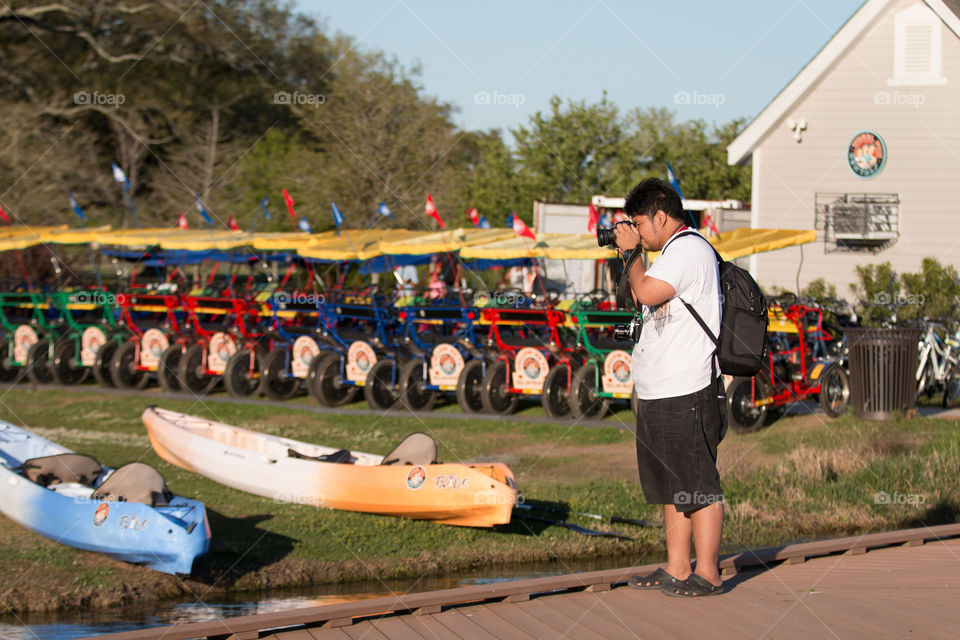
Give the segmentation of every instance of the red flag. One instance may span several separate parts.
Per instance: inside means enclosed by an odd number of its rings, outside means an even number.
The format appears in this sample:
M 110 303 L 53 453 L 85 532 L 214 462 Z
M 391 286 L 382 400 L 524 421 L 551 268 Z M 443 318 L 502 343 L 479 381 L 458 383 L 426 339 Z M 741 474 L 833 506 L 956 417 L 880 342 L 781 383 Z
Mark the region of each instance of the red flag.
M 468 218 L 476 227 L 479 223 L 479 210 L 475 207 L 471 207 L 465 212 Z
M 513 219 L 513 230 L 515 235 L 527 237 L 535 241 L 536 241 L 536 237 L 523 221 L 514 212 Z
M 11 224 L 11 220 L 8 215 L 1 206 L 0 209 L 0 216 L 5 224 L 9 225 Z
M 432 195 L 428 193 L 427 199 L 425 207 L 425 214 L 431 217 L 436 220 L 441 229 L 445 229 L 446 225 L 441 218 L 433 202 Z
M 227 222 L 227 227 L 231 230 L 236 231 L 240 230 L 239 226 L 234 216 L 230 215 Z
M 187 219 L 184 213 L 181 213 L 177 220 L 177 226 L 181 229 L 189 229 L 189 224 Z
M 710 213 L 709 209 L 705 210 L 702 222 L 703 223 L 703 227 L 715 234 L 719 234 L 718 228 Z
M 596 234 L 597 227 L 600 217 L 592 201 L 589 205 L 588 213 L 588 223 L 587 227 L 588 233 Z
M 295 202 L 285 188 L 282 189 L 282 194 L 286 203 L 290 215 L 295 221 L 298 217 L 294 210 L 294 206 Z

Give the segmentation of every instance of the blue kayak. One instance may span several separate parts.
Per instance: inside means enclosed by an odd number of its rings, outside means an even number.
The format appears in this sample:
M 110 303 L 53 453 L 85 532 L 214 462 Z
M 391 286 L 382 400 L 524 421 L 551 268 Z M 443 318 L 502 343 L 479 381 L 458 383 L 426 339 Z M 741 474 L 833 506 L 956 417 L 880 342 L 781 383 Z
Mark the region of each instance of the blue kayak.
M 154 468 L 142 463 L 133 463 L 114 469 L 102 467 L 93 458 L 79 454 L 17 426 L 0 420 L 0 512 L 24 527 L 56 542 L 80 549 L 102 553 L 118 560 L 140 564 L 168 574 L 190 574 L 195 558 L 209 550 L 210 530 L 203 502 L 172 495 Z

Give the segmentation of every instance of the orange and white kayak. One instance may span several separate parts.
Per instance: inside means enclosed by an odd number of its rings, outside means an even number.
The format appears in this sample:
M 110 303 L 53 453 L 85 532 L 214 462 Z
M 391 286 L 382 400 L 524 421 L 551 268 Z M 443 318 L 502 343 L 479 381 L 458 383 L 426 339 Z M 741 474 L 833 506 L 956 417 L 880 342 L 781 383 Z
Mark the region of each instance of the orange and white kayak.
M 451 525 L 486 527 L 509 522 L 517 496 L 513 474 L 504 463 L 436 463 L 436 444 L 427 434 L 413 433 L 385 456 L 331 448 L 266 434 L 156 407 L 148 407 L 142 417 L 154 450 L 166 461 L 230 487 L 279 501 L 337 509 L 428 520 Z

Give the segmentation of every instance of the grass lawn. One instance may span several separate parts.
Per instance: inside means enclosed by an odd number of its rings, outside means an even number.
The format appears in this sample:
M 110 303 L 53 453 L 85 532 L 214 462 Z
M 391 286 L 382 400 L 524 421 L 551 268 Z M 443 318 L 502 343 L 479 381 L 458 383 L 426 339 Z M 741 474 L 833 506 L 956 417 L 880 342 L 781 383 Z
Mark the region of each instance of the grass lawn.
M 305 398 L 284 409 L 258 405 L 170 400 L 153 391 L 139 396 L 111 396 L 92 387 L 81 393 L 20 386 L 0 396 L 0 418 L 20 425 L 114 467 L 136 459 L 158 467 L 173 492 L 205 501 L 213 530 L 211 553 L 197 560 L 192 578 L 184 580 L 58 545 L 0 518 L 0 563 L 6 574 L 0 589 L 0 611 L 103 606 L 144 599 L 309 585 L 322 582 L 409 577 L 509 562 L 612 555 L 642 556 L 662 553 L 662 529 L 615 525 L 576 516 L 571 512 L 591 512 L 660 522 L 659 508 L 645 504 L 637 481 L 633 434 L 619 427 L 631 417 L 627 410 L 605 420 L 609 426 L 588 429 L 576 425 L 466 419 L 449 404 L 428 418 L 362 416 L 348 409 L 339 414 L 319 414 L 301 409 Z M 878 423 L 859 421 L 848 415 L 832 422 L 820 416 L 785 417 L 755 435 L 729 434 L 721 445 L 719 463 L 727 506 L 724 551 L 800 540 L 958 521 L 960 498 L 960 425 L 952 421 L 918 418 Z M 151 403 L 256 430 L 326 445 L 383 454 L 410 431 L 426 431 L 437 439 L 441 461 L 494 460 L 506 462 L 515 473 L 520 493 L 528 503 L 546 504 L 569 513 L 541 512 L 535 514 L 588 527 L 628 533 L 633 539 L 585 536 L 561 527 L 521 520 L 493 529 L 474 529 L 286 504 L 232 490 L 163 462 L 151 449 L 139 415 Z M 527 407 L 522 415 L 544 415 L 538 407 Z

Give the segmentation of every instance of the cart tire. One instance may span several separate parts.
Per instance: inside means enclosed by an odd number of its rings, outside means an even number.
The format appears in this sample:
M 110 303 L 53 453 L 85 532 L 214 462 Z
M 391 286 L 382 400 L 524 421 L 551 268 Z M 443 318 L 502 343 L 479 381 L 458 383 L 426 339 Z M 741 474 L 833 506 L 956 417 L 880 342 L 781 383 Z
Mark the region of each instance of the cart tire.
M 30 347 L 27 354 L 26 367 L 26 374 L 29 380 L 37 384 L 48 384 L 52 382 L 54 378 L 49 366 L 49 342 L 46 340 L 39 340 Z
M 50 369 L 56 383 L 65 386 L 70 386 L 82 383 L 90 375 L 90 368 L 82 366 L 77 367 L 73 365 L 76 354 L 76 343 L 72 340 L 63 340 L 55 345 L 53 363 Z
M 484 373 L 483 359 L 475 358 L 468 361 L 461 372 L 458 381 L 456 393 L 457 402 L 464 413 L 479 413 L 483 411 L 482 388 Z
M 311 364 L 308 372 L 306 385 L 309 392 L 322 406 L 331 407 L 341 406 L 347 404 L 353 400 L 358 390 L 357 385 L 339 383 L 341 356 L 337 353 L 331 353 L 322 357 L 316 357 Z
M 835 363 L 821 373 L 820 382 L 819 403 L 828 417 L 835 418 L 839 416 L 848 405 L 850 400 L 850 391 L 849 378 L 845 370 Z
M 161 388 L 166 392 L 177 392 L 181 390 L 181 385 L 179 375 L 179 363 L 183 354 L 183 350 L 182 345 L 175 343 L 164 350 L 158 362 L 157 377 Z
M 552 367 L 545 378 L 541 396 L 541 404 L 548 417 L 557 419 L 566 417 L 571 413 L 570 390 L 568 383 L 572 382 L 572 378 L 569 363 L 561 363 Z
M 439 394 L 437 390 L 424 388 L 424 384 L 427 382 L 426 361 L 422 359 L 415 359 L 404 364 L 400 371 L 399 378 L 399 394 L 403 405 L 411 411 L 430 411 L 433 407 Z
M 110 371 L 110 367 L 114 356 L 121 343 L 114 339 L 110 339 L 97 350 L 92 373 L 94 378 L 99 385 L 106 388 L 114 388 L 114 383 Z
M 178 375 L 180 380 L 181 388 L 198 395 L 204 395 L 212 391 L 221 377 L 217 375 L 207 375 L 202 368 L 205 345 L 201 343 L 194 343 L 182 355 L 178 364 Z
M 487 366 L 487 372 L 481 384 L 481 396 L 485 412 L 503 415 L 511 414 L 515 411 L 519 401 L 519 395 L 508 392 L 507 387 L 508 378 L 507 363 L 503 360 L 498 360 Z
M 149 372 L 136 369 L 137 342 L 129 341 L 118 347 L 111 361 L 110 371 L 115 387 L 123 389 L 144 389 L 149 382 Z
M 771 387 L 764 376 L 759 375 L 754 378 L 746 377 L 735 377 L 727 390 L 728 423 L 733 430 L 739 433 L 749 433 L 757 431 L 763 427 L 768 413 L 768 405 L 757 407 L 751 406 L 753 394 L 751 381 L 756 379 L 756 396 L 761 397 L 769 393 Z
M 262 351 L 256 347 L 240 349 L 230 357 L 226 366 L 223 377 L 225 386 L 229 394 L 233 397 L 243 398 L 258 395 L 261 390 L 262 384 L 261 370 L 263 362 Z M 253 357 L 253 362 L 249 361 Z
M 8 383 L 17 381 L 23 373 L 23 369 L 19 367 L 10 367 L 6 365 L 9 357 L 9 341 L 3 340 L 0 344 L 0 382 Z
M 287 356 L 288 350 L 281 347 L 273 350 L 264 358 L 261 371 L 262 391 L 270 398 L 274 400 L 286 400 L 295 396 L 300 389 L 300 380 L 289 373 L 287 365 L 288 361 Z
M 570 404 L 572 416 L 577 419 L 585 418 L 592 419 L 598 419 L 605 416 L 609 408 L 610 399 L 597 395 L 597 368 L 595 364 L 589 362 L 577 369 L 571 382 Z
M 371 369 L 365 382 L 364 391 L 364 396 L 371 408 L 375 410 L 385 411 L 390 409 L 400 400 L 399 387 L 399 371 L 400 363 L 390 358 L 385 358 L 377 362 Z

